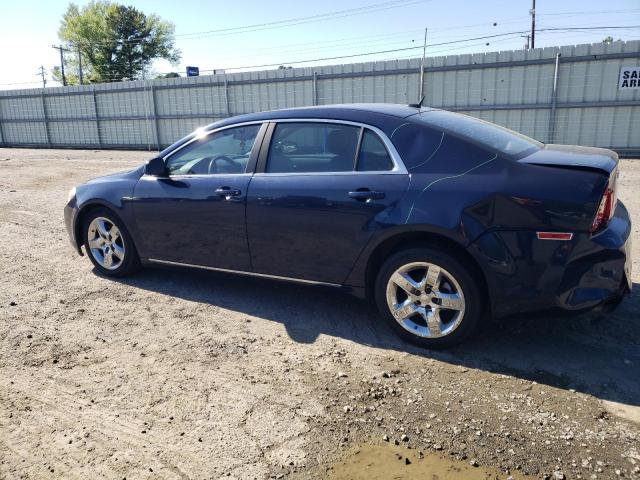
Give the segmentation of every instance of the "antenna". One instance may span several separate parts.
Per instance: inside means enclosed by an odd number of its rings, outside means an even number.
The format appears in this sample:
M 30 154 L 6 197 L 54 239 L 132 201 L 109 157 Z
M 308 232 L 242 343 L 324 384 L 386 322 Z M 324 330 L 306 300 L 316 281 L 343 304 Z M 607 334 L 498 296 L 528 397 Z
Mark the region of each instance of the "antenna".
M 423 95 L 418 103 L 414 104 L 409 104 L 409 107 L 417 108 L 421 108 L 423 103 L 425 99 L 425 96 Z

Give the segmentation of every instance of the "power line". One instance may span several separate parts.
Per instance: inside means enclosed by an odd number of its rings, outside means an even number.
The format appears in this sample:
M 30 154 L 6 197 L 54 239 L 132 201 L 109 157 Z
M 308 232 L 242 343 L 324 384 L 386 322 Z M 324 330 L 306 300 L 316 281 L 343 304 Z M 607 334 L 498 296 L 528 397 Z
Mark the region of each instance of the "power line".
M 625 9 L 621 10 L 611 10 L 597 11 L 565 12 L 545 13 L 541 13 L 537 15 L 541 16 L 568 16 L 591 15 L 616 14 L 625 13 L 640 12 L 640 9 Z
M 291 65 L 339 59 L 351 58 L 381 54 L 415 50 L 424 47 L 418 46 L 411 46 L 402 48 L 381 50 L 347 55 L 331 56 L 310 59 L 275 62 L 270 64 L 250 65 L 226 68 L 226 70 L 239 70 L 269 67 L 283 65 Z M 453 45 L 478 40 L 485 40 L 493 38 L 506 37 L 505 40 L 519 37 L 529 30 L 523 30 L 491 35 L 467 38 L 429 44 L 426 46 L 431 47 L 449 45 Z M 611 26 L 589 27 L 554 27 L 538 29 L 538 32 L 543 32 L 558 33 L 570 31 L 577 31 L 580 33 L 587 33 L 584 31 L 614 28 L 615 29 L 624 29 L 637 28 L 640 26 L 634 25 L 629 26 Z M 483 45 L 484 43 L 465 45 L 459 47 L 442 50 L 433 53 L 437 53 L 445 51 L 457 50 L 474 46 Z M 200 69 L 202 73 L 215 71 L 210 69 Z M 161 72 L 160 74 L 167 72 Z
M 293 61 L 278 62 L 270 64 L 256 65 L 226 68 L 226 70 L 236 70 L 254 68 L 259 68 L 282 65 L 290 65 L 294 64 L 315 62 L 358 57 L 363 56 L 368 56 L 377 54 L 392 53 L 420 49 L 424 46 L 414 46 L 410 47 L 375 51 L 357 54 L 318 58 L 305 60 Z M 523 32 L 510 32 L 508 33 L 477 37 L 461 40 L 437 43 L 427 45 L 427 47 L 446 45 L 463 42 L 504 36 Z
M 274 28 L 279 28 L 303 24 L 348 17 L 392 9 L 427 2 L 433 0 L 394 0 L 361 7 L 341 10 L 308 16 L 288 19 L 258 24 L 220 29 L 198 32 L 194 32 L 182 34 L 177 34 L 176 37 L 197 36 L 213 36 L 242 33 L 250 32 Z
M 181 34 L 174 34 L 175 38 L 183 40 L 198 39 L 211 36 L 224 36 L 287 27 L 304 24 L 332 20 L 371 13 L 433 1 L 434 0 L 391 0 L 385 2 L 359 7 L 322 13 L 310 16 L 298 17 L 263 23 L 212 30 L 196 32 L 189 32 Z M 135 44 L 144 42 L 147 39 L 120 39 L 113 42 L 69 42 L 75 46 L 97 46 L 102 45 L 111 46 L 121 44 Z
M 286 64 L 299 64 L 340 59 L 362 57 L 380 54 L 413 51 L 424 47 L 415 45 L 407 47 L 381 50 L 345 55 L 328 56 L 308 59 L 276 62 L 267 64 L 255 65 L 248 65 L 237 67 L 230 67 L 225 70 L 237 70 L 268 67 Z M 597 26 L 589 27 L 585 26 L 571 27 L 553 27 L 538 29 L 538 32 L 556 32 L 556 33 L 573 31 L 580 33 L 585 33 L 592 30 L 627 29 L 631 29 L 640 28 L 640 25 L 617 25 L 613 26 Z M 458 39 L 457 40 L 428 44 L 427 47 L 432 47 L 465 43 L 477 40 L 484 40 L 494 38 L 507 37 L 513 35 L 519 36 L 528 30 L 515 31 L 497 34 Z M 36 82 L 12 82 L 0 84 L 3 85 L 11 85 L 32 84 Z M 447 50 L 452 50 L 474 46 L 475 45 L 463 45 L 459 47 Z M 64 47 L 57 46 L 52 47 L 65 51 Z M 201 70 L 201 72 L 207 72 L 212 70 Z
M 381 11 L 427 2 L 433 0 L 393 0 L 376 4 L 360 7 L 328 12 L 309 16 L 297 17 L 270 22 L 205 31 L 177 34 L 173 37 L 180 40 L 188 40 L 199 39 L 210 36 L 232 35 L 233 34 L 248 33 L 267 29 L 280 28 L 308 23 L 331 20 Z M 79 46 L 88 46 L 128 44 L 142 43 L 146 39 L 120 39 L 113 42 L 76 42 L 72 45 Z M 593 12 L 565 12 L 561 14 L 543 14 L 546 15 L 564 15 L 571 14 L 575 15 L 590 14 Z M 618 13 L 623 13 L 636 11 L 636 9 L 630 9 L 626 10 L 619 10 Z M 441 30 L 451 30 L 451 28 L 442 28 Z M 467 26 L 469 27 L 483 25 L 481 24 Z M 440 29 L 432 29 L 434 32 Z M 614 13 L 612 12 L 600 12 L 603 13 Z
M 357 54 L 346 55 L 318 58 L 305 60 L 276 62 L 268 64 L 226 68 L 225 70 L 236 70 L 268 67 L 282 65 L 288 65 L 350 58 L 380 54 L 391 53 L 414 50 L 423 48 L 421 45 L 401 48 L 375 51 Z M 527 33 L 528 29 L 524 31 L 516 31 L 498 34 L 470 38 L 459 40 L 429 44 L 426 46 L 429 47 L 454 44 L 463 42 L 488 39 L 502 37 L 510 35 Z M 538 32 L 547 31 L 589 30 L 599 30 L 612 28 L 616 29 L 627 28 L 640 28 L 640 25 L 633 25 L 633 26 L 593 27 L 579 27 L 551 28 L 539 29 Z M 211 70 L 200 70 L 205 72 Z

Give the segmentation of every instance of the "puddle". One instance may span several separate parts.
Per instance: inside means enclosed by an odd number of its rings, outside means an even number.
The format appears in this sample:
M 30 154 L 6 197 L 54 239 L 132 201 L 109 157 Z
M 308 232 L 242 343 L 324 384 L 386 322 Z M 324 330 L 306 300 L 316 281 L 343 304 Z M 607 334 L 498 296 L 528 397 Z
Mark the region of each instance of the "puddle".
M 514 480 L 535 478 L 525 475 L 516 473 L 507 474 L 495 468 L 481 466 L 475 467 L 467 461 L 461 461 L 427 452 L 421 459 L 417 450 L 395 445 L 376 446 L 372 445 L 364 445 L 350 451 L 347 457 L 330 468 L 328 478 L 332 480 L 385 480 L 394 479 L 411 480 L 415 479 L 428 480 L 505 480 L 511 476 Z

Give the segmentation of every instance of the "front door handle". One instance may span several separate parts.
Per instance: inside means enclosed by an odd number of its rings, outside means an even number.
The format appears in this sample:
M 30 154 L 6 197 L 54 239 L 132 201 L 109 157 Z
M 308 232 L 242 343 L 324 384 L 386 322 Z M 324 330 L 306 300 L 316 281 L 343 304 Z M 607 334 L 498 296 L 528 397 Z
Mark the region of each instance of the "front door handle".
M 226 187 L 220 187 L 215 190 L 215 194 L 219 196 L 230 197 L 236 197 L 241 195 L 241 191 L 237 189 L 232 189 L 229 187 L 224 186 Z
M 385 192 L 374 191 L 368 190 L 362 190 L 352 191 L 348 193 L 349 197 L 359 201 L 366 201 L 376 199 L 385 199 Z

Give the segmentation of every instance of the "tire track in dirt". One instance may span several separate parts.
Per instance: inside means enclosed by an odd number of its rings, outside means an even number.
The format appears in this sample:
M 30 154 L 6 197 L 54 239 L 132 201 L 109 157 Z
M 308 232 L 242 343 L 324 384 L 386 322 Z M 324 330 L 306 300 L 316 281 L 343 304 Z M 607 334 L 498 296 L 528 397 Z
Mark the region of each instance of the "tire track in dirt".
M 200 462 L 198 457 L 166 441 L 149 431 L 145 434 L 141 434 L 129 424 L 122 422 L 115 416 L 104 411 L 100 410 L 94 414 L 85 409 L 77 410 L 66 409 L 61 406 L 78 404 L 78 397 L 72 393 L 62 389 L 59 384 L 52 382 L 49 386 L 53 386 L 55 391 L 48 395 L 44 393 L 45 389 L 40 389 L 41 395 L 34 395 L 32 385 L 26 385 L 24 380 L 14 378 L 11 387 L 24 396 L 23 398 L 35 401 L 45 406 L 47 415 L 56 417 L 56 424 L 61 423 L 72 426 L 76 424 L 91 425 L 91 429 L 97 429 L 100 433 L 99 437 L 92 436 L 92 440 L 98 439 L 104 445 L 110 444 L 114 450 L 120 442 L 125 441 L 134 450 L 139 452 L 142 450 L 134 448 L 143 445 L 149 445 L 155 448 L 160 447 L 165 453 L 171 453 L 174 458 L 180 458 L 188 461 L 190 465 L 196 465 Z M 170 470 L 181 478 L 190 478 L 188 474 L 166 460 L 162 460 L 162 467 Z M 158 458 L 146 453 L 146 461 L 141 463 L 148 465 L 156 463 Z M 82 462 L 82 457 L 76 457 L 77 463 Z M 84 405 L 85 407 L 96 408 L 89 405 Z

